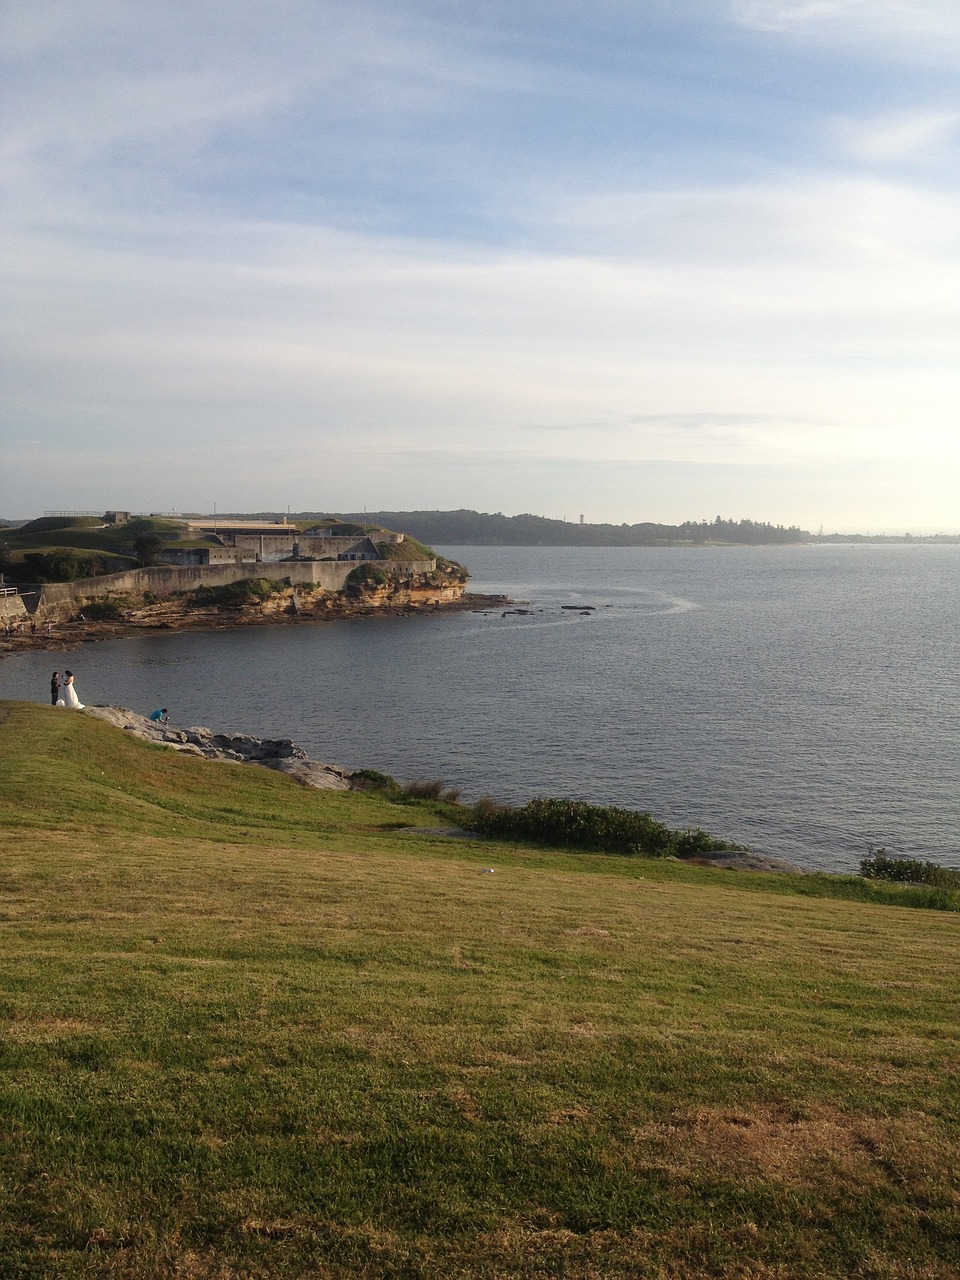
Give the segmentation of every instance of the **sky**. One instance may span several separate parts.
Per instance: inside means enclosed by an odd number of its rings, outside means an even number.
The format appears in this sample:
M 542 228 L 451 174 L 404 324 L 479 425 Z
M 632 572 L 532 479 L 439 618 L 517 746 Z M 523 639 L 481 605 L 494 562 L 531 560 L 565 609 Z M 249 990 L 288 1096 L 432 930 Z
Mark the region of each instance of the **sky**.
M 817 530 L 960 530 L 960 5 L 950 0 L 385 0 L 7 0 L 2 31 L 2 455 L 0 516 L 19 519 L 49 511 L 340 511 L 468 508 L 615 523 L 745 517 Z

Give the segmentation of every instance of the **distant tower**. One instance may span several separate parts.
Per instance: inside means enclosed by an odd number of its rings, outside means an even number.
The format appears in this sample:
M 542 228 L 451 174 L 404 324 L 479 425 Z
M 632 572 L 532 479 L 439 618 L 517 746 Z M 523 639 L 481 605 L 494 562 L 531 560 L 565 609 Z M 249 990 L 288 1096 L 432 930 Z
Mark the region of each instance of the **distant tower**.
M 580 513 L 579 521 L 580 525 L 584 525 L 584 515 Z

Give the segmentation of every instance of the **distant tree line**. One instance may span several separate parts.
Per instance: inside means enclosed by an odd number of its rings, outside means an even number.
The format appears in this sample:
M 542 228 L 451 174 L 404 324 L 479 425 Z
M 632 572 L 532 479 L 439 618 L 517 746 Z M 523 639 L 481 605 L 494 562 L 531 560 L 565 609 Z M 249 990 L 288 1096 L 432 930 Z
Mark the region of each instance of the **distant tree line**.
M 579 524 L 527 514 L 508 516 L 462 509 L 454 511 L 425 511 L 350 513 L 345 518 L 401 530 L 429 544 L 476 545 L 613 546 L 654 546 L 686 544 L 724 543 L 762 545 L 799 543 L 810 536 L 797 527 L 718 517 L 712 521 L 687 521 L 679 525 L 644 522 L 636 524 Z

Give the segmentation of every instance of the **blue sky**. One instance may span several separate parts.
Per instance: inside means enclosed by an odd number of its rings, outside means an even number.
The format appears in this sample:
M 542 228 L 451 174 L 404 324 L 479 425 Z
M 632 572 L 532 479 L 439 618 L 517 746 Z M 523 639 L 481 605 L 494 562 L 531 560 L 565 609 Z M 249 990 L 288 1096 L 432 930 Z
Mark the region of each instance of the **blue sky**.
M 960 529 L 959 9 L 954 0 L 519 0 L 481 4 L 226 0 L 11 0 L 4 40 L 3 466 L 0 515 L 27 516 L 48 509 L 206 510 L 471 508 L 620 521 L 750 516 L 812 528 Z

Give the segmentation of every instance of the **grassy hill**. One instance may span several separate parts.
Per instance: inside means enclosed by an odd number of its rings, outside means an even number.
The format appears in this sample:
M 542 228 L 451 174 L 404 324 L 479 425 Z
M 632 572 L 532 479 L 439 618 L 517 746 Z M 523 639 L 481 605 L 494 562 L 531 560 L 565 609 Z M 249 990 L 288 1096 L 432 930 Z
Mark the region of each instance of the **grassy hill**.
M 19 549 L 59 547 L 63 546 L 88 551 L 117 551 L 131 547 L 138 537 L 145 534 L 154 534 L 175 542 L 187 532 L 183 523 L 161 518 L 138 518 L 119 525 L 106 525 L 98 519 L 89 517 L 42 517 L 18 528 L 6 531 L 1 535 L 5 545 Z
M 578 1277 L 947 1280 L 960 1272 L 958 1107 L 960 922 L 956 914 L 799 896 L 790 879 L 445 837 L 422 831 L 446 820 L 443 807 L 367 794 L 311 792 L 270 771 L 183 758 L 78 713 L 0 703 L 0 1017 L 0 1274 L 12 1277 L 444 1277 Z
M 133 553 L 138 538 L 148 534 L 170 542 L 177 541 L 186 530 L 182 524 L 161 518 L 141 518 L 119 525 L 106 525 L 95 517 L 61 517 L 41 517 L 17 528 L 0 530 L 0 569 L 10 581 L 25 582 L 67 581 L 138 567 L 140 562 Z

